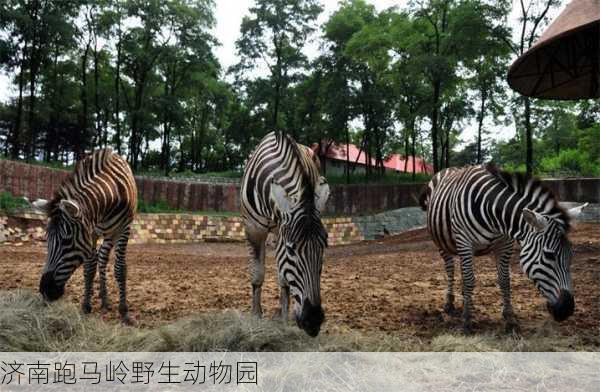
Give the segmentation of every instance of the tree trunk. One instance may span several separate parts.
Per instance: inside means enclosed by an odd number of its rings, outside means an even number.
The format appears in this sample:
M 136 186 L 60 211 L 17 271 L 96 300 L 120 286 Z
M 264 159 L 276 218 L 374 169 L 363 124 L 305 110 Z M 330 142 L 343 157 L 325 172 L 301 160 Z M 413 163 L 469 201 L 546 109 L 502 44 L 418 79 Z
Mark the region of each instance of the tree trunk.
M 114 115 L 115 127 L 115 142 L 117 147 L 117 151 L 120 156 L 122 154 L 121 145 L 122 144 L 121 137 L 121 127 L 119 114 L 120 112 L 120 77 L 121 55 L 121 36 L 119 31 L 119 40 L 117 44 L 116 72 L 115 79 L 115 111 Z
M 278 116 L 280 100 L 280 90 L 281 86 L 280 75 L 277 79 L 275 89 L 274 105 L 272 123 L 273 123 L 272 128 L 274 130 L 278 130 Z
M 90 42 L 88 41 L 84 52 L 82 56 L 81 63 L 81 78 L 82 84 L 81 91 L 80 95 L 82 103 L 82 110 L 80 122 L 79 126 L 80 126 L 82 134 L 82 138 L 74 147 L 75 159 L 80 160 L 83 156 L 83 151 L 85 148 L 84 141 L 87 137 L 88 133 L 88 121 L 89 115 L 88 110 L 87 87 L 87 63 L 90 47 Z
M 35 145 L 34 125 L 35 103 L 35 88 L 37 72 L 36 66 L 32 64 L 30 70 L 30 98 L 28 116 L 28 142 L 26 148 L 26 160 L 32 160 L 35 154 L 35 150 L 34 143 Z
M 163 121 L 163 136 L 161 152 L 161 168 L 166 176 L 168 176 L 170 167 L 169 163 L 170 153 L 170 123 L 169 119 L 170 107 L 168 110 L 164 110 Z M 169 89 L 168 76 L 165 80 L 164 86 L 165 92 L 164 91 L 165 102 L 167 102 L 169 98 Z
M 349 133 L 349 129 L 347 124 L 345 128 L 346 140 L 346 183 L 350 185 L 350 169 L 349 150 L 350 138 Z
M 198 169 L 196 170 L 202 171 L 202 146 L 206 132 L 207 122 L 208 124 L 209 107 L 207 103 L 203 108 L 200 121 L 200 129 L 199 127 L 200 132 L 198 136 L 196 148 L 197 155 Z
M 412 129 L 412 152 L 411 150 L 412 156 L 412 180 L 415 181 L 416 179 L 416 126 L 415 122 L 413 122 Z
M 483 121 L 485 117 L 485 106 L 487 95 L 483 88 L 481 91 L 481 101 L 480 112 L 478 118 L 478 125 L 477 148 L 477 163 L 480 164 L 482 163 L 482 139 Z
M 524 120 L 525 124 L 526 142 L 526 171 L 527 175 L 532 175 L 533 171 L 533 144 L 532 137 L 531 114 L 531 107 L 530 98 L 525 97 L 525 116 Z
M 432 124 L 431 134 L 432 140 L 432 157 L 434 169 L 434 173 L 435 172 L 439 171 L 440 167 L 438 159 L 438 119 L 439 103 L 441 83 L 436 80 L 433 84 L 433 103 L 432 114 L 431 118 Z
M 19 95 L 17 103 L 17 112 L 15 122 L 13 125 L 13 130 L 11 136 L 11 156 L 13 159 L 17 159 L 19 155 L 20 149 L 20 137 L 22 121 L 23 111 L 23 93 L 25 82 L 24 77 L 25 55 L 25 46 L 23 50 L 23 57 L 21 61 L 20 71 L 18 80 L 19 88 Z M 24 45 L 27 45 L 26 41 Z
M 35 1 L 29 15 L 33 22 L 32 35 L 33 33 L 32 40 L 30 47 L 29 58 L 29 87 L 30 97 L 28 111 L 27 145 L 25 147 L 25 156 L 27 160 L 31 160 L 34 155 L 34 139 L 35 141 L 34 130 L 35 90 L 35 86 L 38 68 L 37 62 L 39 61 L 36 45 L 38 41 L 38 28 L 37 24 L 38 20 L 38 15 L 40 4 Z
M 98 67 L 99 61 L 99 54 L 95 43 L 93 54 L 94 62 L 94 101 L 96 116 L 95 120 L 96 128 L 96 134 L 97 144 L 101 143 L 103 137 L 102 120 L 102 111 L 100 107 L 99 98 L 99 71 Z

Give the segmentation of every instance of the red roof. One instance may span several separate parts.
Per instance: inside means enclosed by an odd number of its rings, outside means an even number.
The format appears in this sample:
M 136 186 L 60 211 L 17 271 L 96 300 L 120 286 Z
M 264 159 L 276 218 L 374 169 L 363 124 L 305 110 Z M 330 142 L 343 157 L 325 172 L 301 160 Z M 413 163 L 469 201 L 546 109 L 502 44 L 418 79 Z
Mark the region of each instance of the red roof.
M 384 167 L 401 172 L 406 172 L 413 173 L 413 160 L 412 156 L 409 156 L 407 161 L 404 156 L 398 154 L 394 154 L 384 161 Z M 425 162 L 421 157 L 415 156 L 415 161 L 414 161 L 416 169 L 415 172 L 418 173 L 426 173 L 433 174 L 433 166 Z
M 362 165 L 367 165 L 366 157 L 364 151 L 362 153 L 359 148 L 352 144 L 348 144 L 350 145 L 333 143 L 327 151 L 326 158 L 334 160 L 346 161 L 348 152 L 350 162 L 354 163 L 356 162 Z M 384 165 L 387 169 L 394 170 L 401 172 L 413 172 L 413 163 L 412 156 L 409 156 L 407 163 L 404 157 L 398 154 L 393 154 L 384 161 Z M 420 157 L 415 157 L 415 164 L 416 168 L 415 172 L 420 173 L 433 173 L 433 169 L 432 165 L 428 164 Z M 315 152 L 318 148 L 318 144 L 315 143 L 312 147 Z M 328 145 L 323 142 L 321 146 L 324 151 L 327 146 Z M 371 158 L 371 165 L 375 167 L 375 159 Z M 407 167 L 407 170 L 405 170 L 405 163 Z

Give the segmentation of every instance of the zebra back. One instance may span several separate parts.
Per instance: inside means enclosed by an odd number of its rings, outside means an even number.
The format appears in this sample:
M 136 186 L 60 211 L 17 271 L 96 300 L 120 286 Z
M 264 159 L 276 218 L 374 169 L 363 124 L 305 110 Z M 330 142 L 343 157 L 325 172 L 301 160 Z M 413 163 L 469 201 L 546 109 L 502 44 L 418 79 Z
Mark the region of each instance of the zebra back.
M 265 228 L 273 228 L 276 224 L 277 216 L 276 211 L 270 199 L 271 184 L 276 183 L 283 187 L 288 196 L 297 203 L 302 203 L 309 209 L 315 209 L 315 189 L 325 181 L 320 175 L 319 170 L 318 159 L 309 147 L 296 143 L 292 137 L 280 132 L 271 132 L 263 138 L 247 162 L 242 181 L 241 198 L 242 215 L 246 220 Z
M 130 223 L 137 209 L 137 188 L 133 174 L 127 162 L 117 154 L 113 153 L 111 149 L 102 149 L 95 151 L 77 163 L 74 170 L 63 182 L 55 193 L 47 208 L 48 214 L 51 218 L 57 210 L 61 200 L 71 200 L 76 202 L 81 210 L 82 219 L 86 224 L 103 229 L 108 229 Z

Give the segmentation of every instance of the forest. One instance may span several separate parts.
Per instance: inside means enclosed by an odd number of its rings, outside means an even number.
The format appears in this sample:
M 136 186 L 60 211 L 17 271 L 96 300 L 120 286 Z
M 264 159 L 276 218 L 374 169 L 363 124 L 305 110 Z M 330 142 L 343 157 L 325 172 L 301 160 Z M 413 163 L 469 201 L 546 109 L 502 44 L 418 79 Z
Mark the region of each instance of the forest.
M 214 35 L 216 5 L 214 0 L 5 0 L 0 3 L 0 71 L 9 77 L 9 98 L 0 104 L 0 157 L 67 166 L 93 148 L 111 147 L 127 158 L 136 173 L 175 173 L 238 172 L 259 139 L 272 130 L 286 131 L 303 144 L 321 143 L 323 152 L 334 142 L 356 144 L 376 163 L 366 173 L 373 178 L 383 175 L 383 160 L 391 153 L 422 156 L 438 170 L 450 166 L 492 161 L 504 167 L 549 176 L 600 176 L 600 101 L 546 101 L 522 97 L 508 88 L 505 75 L 512 61 L 531 47 L 550 21 L 550 14 L 565 4 L 555 0 L 413 0 L 398 7 L 380 10 L 366 0 L 342 0 L 327 18 L 319 19 L 324 7 L 318 0 L 256 0 L 242 21 L 236 46 L 237 63 L 225 69 L 215 54 L 220 39 Z M 515 136 L 505 140 L 494 137 L 499 129 L 513 127 Z M 304 53 L 309 41 L 318 43 L 319 54 L 311 59 Z M 476 127 L 475 137 L 465 137 L 466 126 Z

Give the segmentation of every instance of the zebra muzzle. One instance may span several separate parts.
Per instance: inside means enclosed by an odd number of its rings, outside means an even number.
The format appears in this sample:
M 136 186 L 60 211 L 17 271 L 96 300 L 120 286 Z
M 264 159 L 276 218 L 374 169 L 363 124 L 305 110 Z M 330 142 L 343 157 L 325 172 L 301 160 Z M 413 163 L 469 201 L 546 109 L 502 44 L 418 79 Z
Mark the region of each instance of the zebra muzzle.
M 296 320 L 298 327 L 304 330 L 308 335 L 312 337 L 316 337 L 320 332 L 320 328 L 325 318 L 323 309 L 321 305 L 313 305 L 307 298 L 302 305 L 302 309 L 300 313 L 296 315 Z
M 556 321 L 563 321 L 570 317 L 574 312 L 575 306 L 574 297 L 569 291 L 565 290 L 560 290 L 560 293 L 557 302 L 553 304 L 549 303 L 547 304 L 548 310 Z
M 58 285 L 55 280 L 53 272 L 50 271 L 43 274 L 40 281 L 40 285 L 39 290 L 45 300 L 50 301 L 54 301 L 60 298 L 64 293 L 64 285 Z

